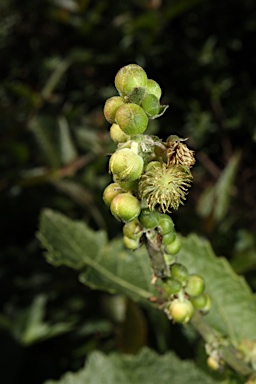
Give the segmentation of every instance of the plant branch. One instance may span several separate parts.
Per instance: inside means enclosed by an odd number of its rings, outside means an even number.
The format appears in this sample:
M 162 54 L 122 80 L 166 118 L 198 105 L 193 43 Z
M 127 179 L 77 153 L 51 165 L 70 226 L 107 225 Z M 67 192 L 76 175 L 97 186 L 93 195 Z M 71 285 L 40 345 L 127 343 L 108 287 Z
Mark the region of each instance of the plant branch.
M 216 344 L 218 352 L 222 360 L 231 367 L 238 373 L 245 376 L 253 373 L 253 369 L 247 364 L 242 360 L 242 356 L 240 352 L 231 345 L 226 345 L 227 341 L 224 342 L 223 336 L 209 326 L 206 322 L 204 318 L 199 312 L 195 312 L 191 320 L 191 323 L 194 327 L 207 343 L 212 344 Z

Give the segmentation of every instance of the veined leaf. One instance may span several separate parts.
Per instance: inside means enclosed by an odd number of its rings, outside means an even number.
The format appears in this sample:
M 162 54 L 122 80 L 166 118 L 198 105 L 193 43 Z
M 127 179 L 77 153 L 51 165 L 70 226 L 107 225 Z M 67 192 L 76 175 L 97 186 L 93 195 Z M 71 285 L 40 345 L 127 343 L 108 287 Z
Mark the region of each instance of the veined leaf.
M 106 234 L 102 231 L 93 231 L 81 222 L 75 222 L 58 213 L 46 209 L 42 214 L 40 222 L 40 232 L 38 236 L 43 246 L 47 251 L 46 256 L 47 260 L 54 265 L 66 265 L 76 269 L 81 269 L 80 280 L 84 283 L 95 289 L 101 289 L 110 292 L 116 292 L 124 294 L 130 297 L 134 300 L 148 300 L 155 292 L 154 286 L 150 284 L 151 278 L 151 272 L 148 255 L 143 248 L 135 252 L 128 251 L 124 247 L 121 240 L 117 240 L 107 243 Z
M 201 275 L 205 278 L 207 292 L 211 295 L 212 303 L 212 307 L 205 319 L 210 326 L 219 331 L 230 338 L 235 346 L 241 339 L 249 339 L 256 340 L 256 300 L 249 287 L 246 283 L 243 277 L 236 275 L 227 260 L 223 258 L 216 257 L 208 241 L 204 240 L 194 234 L 182 239 L 182 247 L 178 255 L 178 260 L 188 268 L 190 273 L 196 273 Z
M 104 232 L 90 230 L 84 223 L 74 222 L 62 215 L 46 209 L 41 217 L 39 238 L 47 251 L 46 256 L 49 262 L 55 265 L 64 264 L 76 269 L 82 269 L 80 276 L 81 281 L 93 288 L 124 294 L 135 300 L 146 300 L 156 293 L 154 287 L 150 282 L 151 278 L 150 262 L 146 251 L 143 247 L 135 252 L 131 252 L 123 248 L 121 240 L 116 240 L 108 243 Z M 230 338 L 233 344 L 237 345 L 241 340 L 246 339 L 256 340 L 256 300 L 250 289 L 243 278 L 235 274 L 227 260 L 216 257 L 208 241 L 201 239 L 196 235 L 191 235 L 186 238 L 182 238 L 182 247 L 178 255 L 178 261 L 186 265 L 190 273 L 197 273 L 204 277 L 206 284 L 206 289 L 211 296 L 213 304 L 209 314 L 205 316 L 205 321 L 213 328 Z
M 100 352 L 94 352 L 90 355 L 84 368 L 74 374 L 70 372 L 66 374 L 58 381 L 48 381 L 44 384 L 117 384 L 156 384 L 154 383 L 168 384 L 172 383 L 179 384 L 213 384 L 218 382 L 205 373 L 201 371 L 191 362 L 181 360 L 172 353 L 168 353 L 164 355 L 160 356 L 147 348 L 143 348 L 138 355 L 124 355 L 115 353 L 107 356 Z

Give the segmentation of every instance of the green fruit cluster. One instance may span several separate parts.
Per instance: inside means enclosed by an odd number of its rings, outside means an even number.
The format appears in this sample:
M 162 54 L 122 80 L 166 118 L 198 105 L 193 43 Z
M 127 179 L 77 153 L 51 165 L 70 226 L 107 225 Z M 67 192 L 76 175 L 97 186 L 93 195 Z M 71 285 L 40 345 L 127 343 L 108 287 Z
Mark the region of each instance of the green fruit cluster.
M 166 308 L 167 315 L 174 321 L 180 323 L 187 323 L 192 317 L 195 309 L 199 310 L 203 313 L 207 313 L 211 306 L 211 300 L 209 295 L 205 291 L 205 284 L 204 280 L 200 275 L 194 274 L 190 274 L 185 266 L 179 263 L 173 263 L 170 267 L 170 276 L 167 277 L 163 283 L 163 289 L 168 298 L 169 302 Z
M 177 209 L 185 200 L 192 177 L 190 170 L 195 161 L 194 152 L 188 149 L 183 139 L 171 134 L 164 142 L 156 136 L 145 135 L 149 120 L 161 116 L 168 106 L 160 106 L 161 88 L 157 82 L 148 78 L 144 69 L 134 63 L 120 68 L 115 77 L 115 84 L 118 94 L 108 99 L 104 107 L 104 114 L 107 121 L 111 124 L 110 135 L 116 145 L 116 149 L 109 159 L 109 172 L 114 180 L 103 191 L 103 200 L 108 205 L 113 216 L 123 223 L 123 244 L 128 249 L 134 251 L 144 242 L 147 246 L 153 272 L 153 282 L 158 278 L 162 279 L 162 290 L 167 314 L 174 322 L 187 323 L 191 318 L 195 309 L 206 312 L 210 309 L 210 297 L 205 291 L 204 280 L 198 275 L 189 273 L 185 266 L 179 264 L 176 260 L 181 247 L 180 237 L 176 233 L 173 221 L 169 214 L 171 209 Z
M 103 196 L 103 200 L 110 208 L 111 212 L 115 218 L 125 223 L 124 230 L 124 245 L 128 248 L 134 250 L 138 248 L 140 244 L 140 238 L 145 231 L 143 225 L 137 223 L 137 219 L 140 214 L 143 203 L 138 193 L 138 183 L 144 171 L 150 160 L 155 158 L 154 150 L 155 146 L 154 140 L 147 136 L 149 144 L 145 144 L 144 135 L 142 135 L 147 128 L 149 119 L 157 117 L 160 110 L 160 105 L 161 89 L 157 82 L 148 78 L 146 73 L 143 68 L 135 64 L 130 64 L 120 69 L 117 73 L 115 79 L 115 85 L 119 95 L 111 97 L 107 100 L 104 106 L 104 114 L 107 121 L 111 124 L 110 131 L 110 135 L 113 141 L 117 144 L 117 148 L 110 158 L 109 163 L 109 171 L 113 176 L 113 182 L 104 189 Z
M 148 79 L 147 75 L 143 68 L 142 68 L 136 64 L 130 64 L 120 69 L 116 75 L 115 80 L 115 86 L 119 94 L 106 100 L 104 107 L 104 115 L 107 121 L 112 124 L 110 129 L 111 137 L 116 144 L 127 141 L 130 135 L 142 134 L 147 128 L 149 119 L 155 118 L 159 115 L 161 108 L 160 101 L 161 93 L 161 89 L 158 83 L 152 79 Z

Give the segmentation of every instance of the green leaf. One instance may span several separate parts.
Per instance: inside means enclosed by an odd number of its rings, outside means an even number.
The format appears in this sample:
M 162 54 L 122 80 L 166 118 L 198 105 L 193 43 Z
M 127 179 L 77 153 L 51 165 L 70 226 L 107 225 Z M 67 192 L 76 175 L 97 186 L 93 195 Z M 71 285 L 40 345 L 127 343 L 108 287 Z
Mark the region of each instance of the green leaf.
M 33 134 L 37 142 L 39 148 L 43 154 L 48 165 L 52 168 L 58 168 L 60 164 L 60 160 L 59 158 L 57 145 L 55 145 L 55 141 L 52 136 L 51 131 L 55 130 L 55 121 L 51 117 L 45 116 L 36 116 L 29 122 L 29 128 Z
M 229 161 L 227 165 L 221 174 L 216 184 L 212 187 L 206 189 L 202 194 L 199 200 L 197 210 L 200 215 L 204 217 L 210 216 L 212 214 L 215 222 L 218 223 L 225 217 L 228 211 L 232 194 L 232 188 L 238 169 L 240 162 L 241 156 L 241 152 L 236 152 Z
M 82 222 L 74 222 L 63 215 L 47 209 L 42 212 L 40 223 L 40 230 L 38 237 L 41 242 L 43 247 L 47 249 L 46 259 L 55 266 L 66 265 L 75 269 L 79 269 L 86 266 L 87 264 L 92 266 L 97 267 L 97 262 L 94 261 L 95 257 L 100 251 L 100 249 L 106 245 L 107 239 L 105 233 L 102 231 L 95 232 L 91 230 Z
M 17 316 L 11 328 L 11 332 L 13 332 L 15 337 L 24 345 L 30 345 L 34 343 L 54 337 L 58 335 L 69 331 L 73 328 L 74 324 L 70 323 L 64 323 L 50 324 L 45 321 L 44 320 L 46 309 L 46 297 L 42 295 L 38 295 L 27 309 L 23 311 Z
M 61 160 L 64 165 L 68 164 L 75 160 L 77 157 L 77 153 L 71 136 L 70 131 L 67 120 L 64 116 L 60 116 L 58 120 L 59 128 L 59 136 L 60 154 Z
M 84 223 L 74 222 L 62 215 L 46 209 L 41 216 L 39 239 L 47 250 L 46 258 L 54 265 L 67 265 L 76 269 L 82 269 L 79 280 L 93 288 L 123 294 L 134 300 L 147 300 L 156 293 L 150 281 L 151 273 L 148 256 L 143 246 L 135 252 L 128 251 L 123 248 L 121 240 L 115 240 L 108 243 L 104 232 L 95 232 L 89 229 Z M 256 321 L 256 300 L 243 278 L 236 275 L 227 260 L 216 257 L 209 243 L 205 240 L 199 238 L 194 234 L 182 239 L 182 247 L 178 255 L 179 262 L 184 263 L 191 273 L 197 273 L 203 276 L 206 282 L 206 288 L 211 296 L 213 304 L 209 313 L 205 318 L 206 322 L 215 329 L 230 338 L 232 343 L 236 345 L 243 339 L 256 339 L 255 327 Z
M 256 340 L 255 323 L 256 325 L 256 300 L 249 287 L 243 277 L 236 275 L 227 260 L 223 258 L 216 257 L 208 241 L 200 238 L 194 234 L 182 239 L 182 247 L 178 255 L 178 260 L 188 268 L 190 273 L 196 273 L 201 275 L 205 278 L 207 292 L 211 295 L 212 303 L 212 307 L 208 315 L 206 315 L 205 319 L 209 325 L 230 338 L 235 346 L 243 339 L 249 339 Z
M 148 300 L 155 292 L 154 286 L 150 284 L 151 278 L 151 271 L 148 256 L 144 249 L 142 248 L 135 252 L 128 251 L 124 247 L 121 240 L 117 240 L 107 243 L 105 232 L 101 231 L 92 231 L 83 222 L 74 222 L 62 215 L 46 209 L 41 215 L 40 226 L 40 232 L 38 236 L 43 246 L 47 251 L 46 256 L 48 261 L 54 265 L 66 265 L 76 269 L 82 269 L 80 276 L 80 280 L 84 283 L 95 289 L 101 289 L 112 293 L 117 292 L 130 297 L 134 300 Z
M 215 219 L 218 223 L 223 219 L 227 212 L 229 207 L 232 189 L 234 181 L 240 162 L 241 156 L 241 152 L 238 152 L 233 155 L 228 164 L 222 173 L 216 185 L 216 198 L 214 212 Z
M 67 373 L 58 381 L 48 380 L 45 384 L 111 384 L 156 384 L 154 383 L 168 384 L 172 383 L 179 384 L 213 384 L 218 382 L 211 378 L 207 374 L 201 371 L 191 362 L 179 360 L 172 352 L 161 356 L 152 351 L 147 348 L 143 348 L 137 356 L 112 353 L 109 357 L 98 351 L 92 353 L 89 357 L 84 368 L 75 373 Z

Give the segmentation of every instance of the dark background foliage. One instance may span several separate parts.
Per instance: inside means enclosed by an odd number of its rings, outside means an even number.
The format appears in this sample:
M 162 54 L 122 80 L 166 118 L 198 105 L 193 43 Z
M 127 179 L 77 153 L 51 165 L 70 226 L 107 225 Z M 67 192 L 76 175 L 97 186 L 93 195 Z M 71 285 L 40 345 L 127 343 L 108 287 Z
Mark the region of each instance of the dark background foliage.
M 75 273 L 64 268 L 55 269 L 47 264 L 35 236 L 40 212 L 44 207 L 51 207 L 73 218 L 83 220 L 94 229 L 106 229 L 110 238 L 121 235 L 121 226 L 111 215 L 101 199 L 102 191 L 110 180 L 107 170 L 107 154 L 114 150 L 102 112 L 105 99 L 115 94 L 114 77 L 119 68 L 130 63 L 137 63 L 145 69 L 148 75 L 160 84 L 163 92 L 162 103 L 171 105 L 164 116 L 150 124 L 149 131 L 165 139 L 171 134 L 187 137 L 189 146 L 196 151 L 197 164 L 194 169 L 194 184 L 185 206 L 173 214 L 177 230 L 184 234 L 196 232 L 210 239 L 216 253 L 228 257 L 236 271 L 244 274 L 252 289 L 256 289 L 255 269 L 256 265 L 255 251 L 256 195 L 255 171 L 256 131 L 256 79 L 255 74 L 256 6 L 253 0 L 227 0 L 223 2 L 195 0 L 141 0 L 137 1 L 41 0 L 2 0 L 0 6 L 0 72 L 2 80 L 0 87 L 0 156 L 1 310 L 0 319 L 1 359 L 0 381 L 6 384 L 29 383 L 38 384 L 49 378 L 57 378 L 67 370 L 75 370 L 82 366 L 86 356 L 92 350 L 136 352 L 142 345 L 149 345 L 160 353 L 172 348 L 180 356 L 200 360 L 200 346 L 194 333 L 187 334 L 177 326 L 173 327 L 164 317 L 123 299 L 90 290 L 79 283 Z M 36 336 L 28 341 L 25 333 L 32 325 L 33 309 L 38 310 L 38 302 L 43 312 L 43 323 L 54 325 L 65 323 L 66 327 L 60 335 L 52 335 L 46 332 L 43 337 Z M 230 173 L 226 172 L 233 158 L 235 164 Z M 124 305 L 126 309 L 124 317 L 122 310 Z

